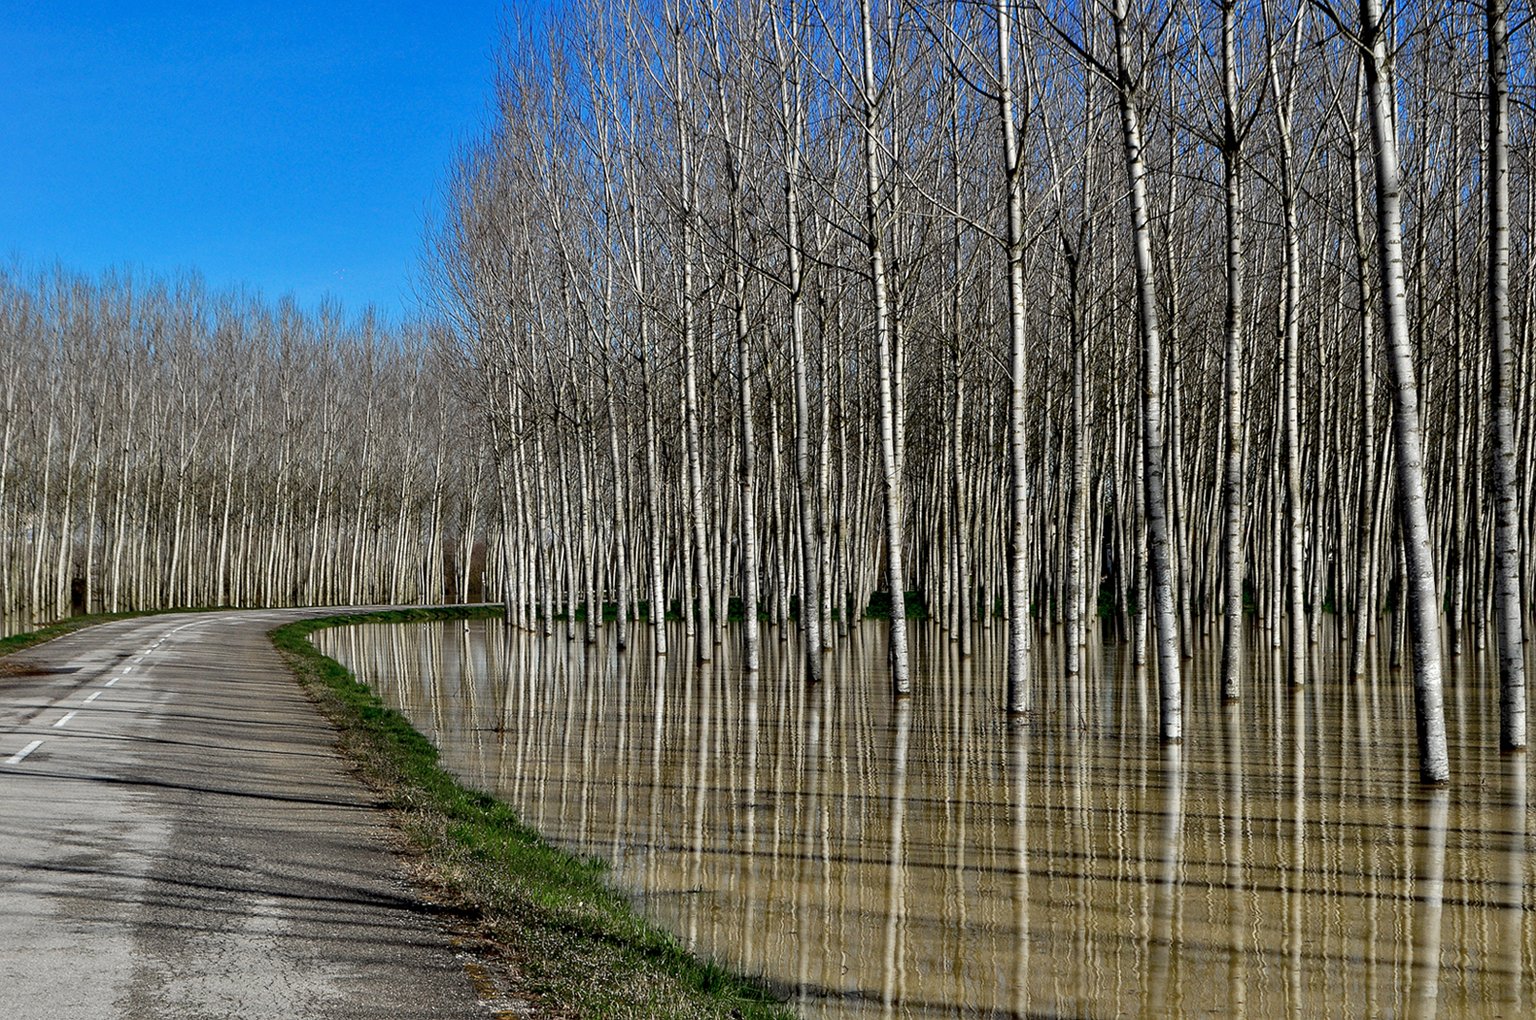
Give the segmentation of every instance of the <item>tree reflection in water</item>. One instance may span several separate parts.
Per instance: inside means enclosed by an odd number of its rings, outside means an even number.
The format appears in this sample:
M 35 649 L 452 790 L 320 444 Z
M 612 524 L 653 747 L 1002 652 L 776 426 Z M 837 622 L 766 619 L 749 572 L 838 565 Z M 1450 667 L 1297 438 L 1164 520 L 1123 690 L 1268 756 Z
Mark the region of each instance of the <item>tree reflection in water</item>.
M 803 684 L 797 638 L 765 642 L 762 671 L 741 670 L 728 639 L 713 665 L 652 656 L 642 627 L 622 656 L 605 637 L 590 645 L 480 622 L 365 626 L 316 633 L 317 645 L 349 666 L 442 748 L 445 767 L 509 802 L 558 845 L 606 857 L 641 907 L 695 948 L 765 977 L 810 1017 L 1043 1016 L 1522 1016 L 1536 927 L 1529 922 L 1529 809 L 1523 756 L 1500 757 L 1494 659 L 1468 653 L 1448 678 L 1455 777 L 1447 788 L 1419 790 L 1409 685 L 1376 654 L 1362 678 L 1338 675 L 1339 648 L 1323 645 L 1306 688 L 1289 690 L 1267 642 L 1258 640 L 1243 701 L 1221 702 L 1216 655 L 1199 647 L 1187 674 L 1184 744 L 1160 750 L 1146 673 L 1112 647 L 1093 648 L 1070 686 L 1057 644 L 1040 642 L 1034 716 L 1011 720 L 1003 710 L 1003 630 L 978 628 L 971 660 L 937 626 L 913 626 L 913 696 L 893 701 L 878 624 L 856 627 L 827 655 L 825 683 Z

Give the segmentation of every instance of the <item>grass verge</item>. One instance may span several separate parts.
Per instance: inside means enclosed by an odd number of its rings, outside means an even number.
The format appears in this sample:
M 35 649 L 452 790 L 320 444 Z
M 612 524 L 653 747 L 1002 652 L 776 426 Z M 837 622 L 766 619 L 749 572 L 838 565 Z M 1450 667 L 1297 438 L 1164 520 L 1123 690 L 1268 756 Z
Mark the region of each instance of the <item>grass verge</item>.
M 499 609 L 409 610 L 307 620 L 274 629 L 270 636 L 296 676 L 339 731 L 341 747 L 390 806 L 433 891 L 474 924 L 478 933 L 507 955 L 547 1014 L 597 1019 L 626 1018 L 790 1020 L 793 1014 L 762 986 L 715 963 L 694 957 L 674 938 L 637 914 L 625 896 L 608 884 L 603 861 L 583 859 L 549 845 L 505 804 L 461 785 L 437 764 L 437 751 L 410 723 L 341 665 L 317 651 L 307 637 L 318 629 L 363 623 L 425 621 L 495 616 Z

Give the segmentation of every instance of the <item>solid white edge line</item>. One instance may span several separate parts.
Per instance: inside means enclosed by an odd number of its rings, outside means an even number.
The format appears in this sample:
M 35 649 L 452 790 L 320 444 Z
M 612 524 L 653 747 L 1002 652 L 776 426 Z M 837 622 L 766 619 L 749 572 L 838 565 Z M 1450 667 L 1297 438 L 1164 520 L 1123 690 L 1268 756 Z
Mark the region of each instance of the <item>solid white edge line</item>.
M 18 752 L 5 760 L 5 764 L 18 764 L 41 745 L 43 741 L 39 739 L 33 741 Z
M 73 718 L 74 718 L 77 713 L 76 711 L 70 711 L 58 721 L 53 724 L 53 728 L 58 728 L 63 726 Z

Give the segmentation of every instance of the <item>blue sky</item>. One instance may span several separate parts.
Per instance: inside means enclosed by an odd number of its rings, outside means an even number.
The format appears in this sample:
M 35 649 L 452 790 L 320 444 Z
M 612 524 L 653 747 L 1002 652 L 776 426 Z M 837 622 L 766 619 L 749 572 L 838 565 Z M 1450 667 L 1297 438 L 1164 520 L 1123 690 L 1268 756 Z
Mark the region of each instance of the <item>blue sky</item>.
M 215 287 L 244 283 L 271 299 L 290 290 L 307 306 L 332 293 L 354 314 L 371 301 L 393 321 L 407 314 L 424 213 L 455 146 L 482 125 L 503 0 L 430 3 L 315 3 L 35 2 L 7 0 L 0 7 L 0 48 L 7 68 L 0 78 L 0 253 L 32 266 L 54 261 L 93 274 L 114 265 L 165 273 L 197 268 Z

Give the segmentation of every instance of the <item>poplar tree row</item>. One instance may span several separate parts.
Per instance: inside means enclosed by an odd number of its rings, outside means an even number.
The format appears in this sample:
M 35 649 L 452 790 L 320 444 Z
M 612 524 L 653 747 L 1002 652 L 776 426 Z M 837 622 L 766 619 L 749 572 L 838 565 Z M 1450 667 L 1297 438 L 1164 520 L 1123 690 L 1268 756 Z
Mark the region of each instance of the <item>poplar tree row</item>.
M 333 306 L 306 314 L 287 299 L 272 306 L 238 293 L 212 293 L 195 278 L 163 280 L 112 274 L 94 281 L 59 269 L 39 273 L 14 267 L 0 274 L 0 614 L 7 634 L 76 612 L 110 612 L 188 606 L 435 602 L 476 592 L 481 579 L 469 576 L 473 549 L 486 543 L 487 458 L 432 342 L 418 331 L 383 331 L 370 316 L 347 322 Z
M 1199 640 L 1221 640 L 1226 696 L 1241 697 L 1245 613 L 1306 683 L 1306 646 L 1337 626 L 1357 673 L 1378 625 L 1411 651 L 1426 778 L 1445 777 L 1439 653 L 1497 641 L 1508 747 L 1525 743 L 1521 610 L 1533 589 L 1536 253 L 1528 61 L 1501 2 L 1334 9 L 1322 2 L 1061 5 L 636 1 L 571 9 L 565 22 L 504 39 L 489 124 L 452 165 L 422 259 L 428 326 L 395 329 L 173 281 L 8 270 L 0 280 L 0 602 L 7 630 L 80 609 L 504 599 L 514 621 L 595 634 L 608 604 L 624 619 L 682 614 L 693 655 L 709 658 L 736 606 L 747 668 L 757 666 L 764 622 L 803 628 L 806 677 L 819 679 L 823 651 L 873 603 L 889 605 L 892 683 L 909 689 L 904 610 L 922 605 L 968 653 L 973 623 L 1007 622 L 1009 708 L 1029 712 L 1032 632 L 1063 623 L 1069 675 L 1083 672 L 1095 618 L 1157 664 L 1164 739 L 1181 737 L 1181 664 Z
M 1258 617 L 1261 640 L 1289 647 L 1290 681 L 1306 682 L 1306 647 L 1330 624 L 1348 638 L 1353 671 L 1382 620 L 1396 619 L 1413 658 L 1426 778 L 1445 778 L 1439 655 L 1489 641 L 1501 621 L 1510 746 L 1524 744 L 1520 611 L 1533 589 L 1532 369 L 1536 300 L 1529 60 L 1511 61 L 1507 6 L 1425 3 L 1345 10 L 1294 0 L 1073 4 L 634 0 L 576 5 L 556 25 L 508 29 L 487 127 L 452 166 L 423 258 L 428 293 L 487 433 L 505 542 L 508 611 L 519 623 L 575 626 L 579 605 L 681 610 L 697 656 L 709 659 L 731 605 L 744 606 L 745 664 L 756 665 L 762 620 L 804 628 L 807 677 L 819 677 L 820 654 L 879 591 L 890 597 L 892 681 L 907 690 L 904 594 L 919 600 L 968 651 L 972 621 L 1008 620 L 1010 708 L 1028 712 L 1030 631 L 1061 620 L 1075 674 L 1097 615 L 1158 662 L 1165 739 L 1179 740 L 1180 664 L 1197 640 L 1224 639 L 1226 694 L 1241 697 L 1244 611 Z

